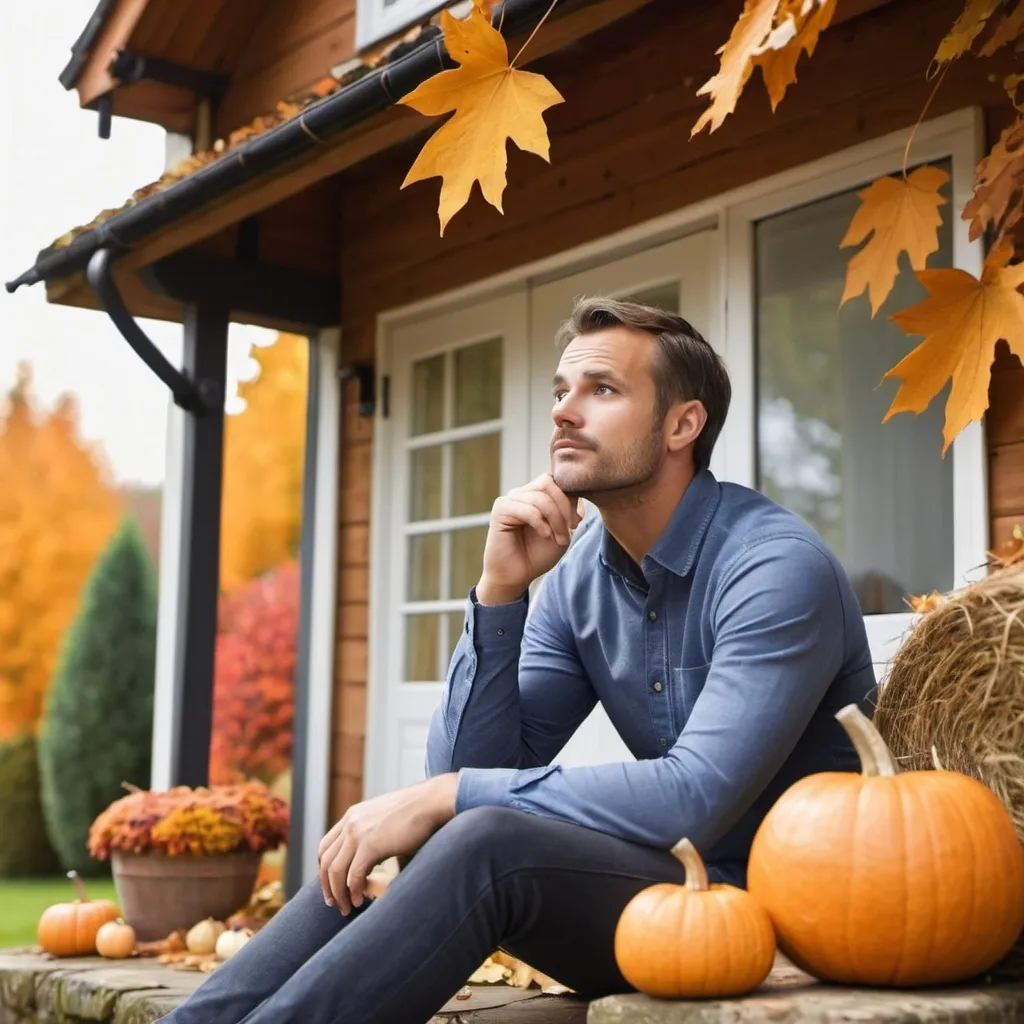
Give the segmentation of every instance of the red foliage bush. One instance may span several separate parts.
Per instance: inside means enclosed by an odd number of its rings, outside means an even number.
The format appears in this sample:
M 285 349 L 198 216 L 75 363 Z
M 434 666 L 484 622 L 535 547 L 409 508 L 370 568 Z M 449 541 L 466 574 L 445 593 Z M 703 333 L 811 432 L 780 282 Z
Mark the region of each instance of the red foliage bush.
M 268 783 L 290 766 L 299 603 L 299 570 L 296 563 L 290 561 L 271 573 L 247 583 L 222 597 L 219 610 L 216 654 L 210 772 L 211 784 L 226 784 L 253 777 Z

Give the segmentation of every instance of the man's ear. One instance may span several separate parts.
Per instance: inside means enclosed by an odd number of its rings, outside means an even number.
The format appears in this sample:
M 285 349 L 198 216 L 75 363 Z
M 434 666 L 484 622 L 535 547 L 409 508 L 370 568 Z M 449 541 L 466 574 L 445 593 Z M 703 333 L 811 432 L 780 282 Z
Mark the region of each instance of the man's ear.
M 693 444 L 701 432 L 707 420 L 707 413 L 703 403 L 698 400 L 693 400 L 679 403 L 671 410 L 669 424 L 670 432 L 667 440 L 669 451 L 675 452 Z

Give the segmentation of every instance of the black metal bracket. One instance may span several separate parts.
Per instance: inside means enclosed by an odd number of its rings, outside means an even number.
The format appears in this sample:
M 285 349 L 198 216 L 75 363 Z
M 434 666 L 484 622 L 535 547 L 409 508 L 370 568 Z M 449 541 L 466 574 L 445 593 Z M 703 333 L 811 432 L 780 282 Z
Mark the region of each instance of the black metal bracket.
M 344 382 L 354 378 L 358 380 L 359 386 L 359 414 L 364 417 L 373 417 L 375 409 L 375 374 L 373 365 L 362 363 L 355 363 L 345 365 L 339 369 L 339 378 Z
M 163 59 L 124 49 L 118 52 L 109 66 L 110 75 L 123 85 L 134 84 L 144 79 L 189 90 L 198 95 L 216 100 L 222 97 L 230 82 L 230 76 L 188 67 Z
M 216 409 L 218 389 L 212 382 L 191 379 L 171 364 L 139 326 L 126 306 L 114 280 L 112 272 L 114 256 L 109 248 L 100 248 L 91 256 L 87 270 L 87 279 L 113 323 L 135 352 L 169 389 L 177 405 L 198 417 Z
M 100 96 L 97 101 L 98 123 L 98 132 L 101 139 L 108 140 L 111 136 L 111 129 L 113 110 L 113 95 L 112 90 Z

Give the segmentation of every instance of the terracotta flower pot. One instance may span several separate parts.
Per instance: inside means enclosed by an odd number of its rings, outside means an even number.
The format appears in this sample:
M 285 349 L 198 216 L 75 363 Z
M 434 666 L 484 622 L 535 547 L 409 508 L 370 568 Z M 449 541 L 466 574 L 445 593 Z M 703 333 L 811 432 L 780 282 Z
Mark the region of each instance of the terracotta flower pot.
M 191 855 L 171 856 L 154 853 L 137 854 L 114 851 L 111 858 L 114 883 L 124 918 L 135 930 L 139 941 L 162 939 L 177 928 L 186 928 L 207 917 L 223 920 L 246 904 L 252 894 L 262 854 L 248 851 L 215 855 Z

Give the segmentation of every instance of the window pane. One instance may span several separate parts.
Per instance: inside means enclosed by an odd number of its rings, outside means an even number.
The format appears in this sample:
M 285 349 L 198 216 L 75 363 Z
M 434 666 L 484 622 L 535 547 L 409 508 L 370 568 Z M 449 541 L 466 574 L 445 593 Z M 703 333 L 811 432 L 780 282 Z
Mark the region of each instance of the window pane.
M 436 533 L 409 537 L 409 571 L 407 593 L 408 600 L 413 601 L 434 600 L 440 598 L 441 534 Z
M 444 429 L 444 354 L 417 362 L 413 365 L 412 378 L 412 431 L 413 436 Z
M 647 288 L 635 290 L 623 298 L 657 307 L 670 313 L 678 315 L 680 310 L 680 281 L 674 281 L 668 283 Z
M 451 516 L 488 512 L 499 493 L 500 477 L 500 434 L 492 433 L 452 444 Z
M 461 426 L 501 418 L 502 362 L 502 341 L 500 337 L 458 349 L 454 355 L 454 385 L 455 391 L 454 426 Z
M 464 611 L 445 613 L 447 629 L 446 642 L 446 658 L 445 662 L 446 676 L 448 666 L 462 632 L 465 627 L 465 615 Z
M 840 249 L 840 242 L 858 205 L 855 189 L 761 221 L 756 227 L 757 290 L 758 484 L 762 491 L 805 518 L 839 555 L 851 577 L 865 614 L 907 611 L 906 595 L 950 588 L 953 583 L 953 458 L 940 458 L 945 396 L 941 392 L 921 416 L 901 415 L 881 424 L 899 382 L 892 379 L 879 386 L 884 373 L 921 340 L 904 334 L 888 315 L 927 296 L 903 256 L 896 284 L 882 309 L 872 318 L 866 293 L 839 308 L 851 248 Z M 949 267 L 952 259 L 951 205 L 944 206 L 939 251 L 929 256 L 928 267 Z
M 447 597 L 456 598 L 466 597 L 471 587 L 475 585 L 481 574 L 483 553 L 488 530 L 485 526 L 452 531 L 451 538 L 450 582 Z
M 441 616 L 435 613 L 418 615 L 410 615 L 406 617 L 405 662 L 404 680 L 411 682 L 439 682 L 439 630 L 441 626 Z
M 439 518 L 442 514 L 441 501 L 442 446 L 431 446 L 410 451 L 410 508 L 409 517 L 411 521 Z

